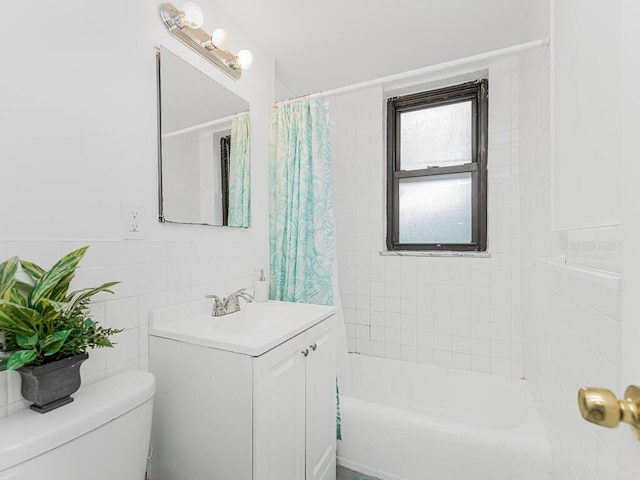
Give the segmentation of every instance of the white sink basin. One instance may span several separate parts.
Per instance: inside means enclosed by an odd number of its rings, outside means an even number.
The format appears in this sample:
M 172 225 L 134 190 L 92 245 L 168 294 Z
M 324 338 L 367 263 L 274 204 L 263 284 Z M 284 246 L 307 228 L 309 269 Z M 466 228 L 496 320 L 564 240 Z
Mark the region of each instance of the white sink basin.
M 254 356 L 258 356 L 330 316 L 335 312 L 335 307 L 307 304 L 271 301 L 267 302 L 246 304 L 241 300 L 241 311 L 219 317 L 211 316 L 213 300 L 203 300 L 195 302 L 159 309 L 151 312 L 150 335 Z
M 273 330 L 286 329 L 300 322 L 300 308 L 293 308 L 287 304 L 286 306 L 270 303 L 263 304 L 249 305 L 237 312 L 220 317 L 213 317 L 213 321 L 211 327 L 216 331 L 223 333 L 231 333 L 240 334 L 254 332 L 263 332 L 269 330 Z

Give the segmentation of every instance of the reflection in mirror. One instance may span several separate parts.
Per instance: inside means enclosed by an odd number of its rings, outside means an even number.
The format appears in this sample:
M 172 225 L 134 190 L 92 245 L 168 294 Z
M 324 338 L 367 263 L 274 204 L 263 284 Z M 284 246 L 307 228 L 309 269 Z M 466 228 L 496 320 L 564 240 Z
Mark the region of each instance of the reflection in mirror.
M 244 100 L 163 47 L 157 53 L 158 83 L 159 159 L 159 218 L 161 222 L 250 227 L 251 174 L 250 168 L 251 158 L 250 139 L 249 104 Z

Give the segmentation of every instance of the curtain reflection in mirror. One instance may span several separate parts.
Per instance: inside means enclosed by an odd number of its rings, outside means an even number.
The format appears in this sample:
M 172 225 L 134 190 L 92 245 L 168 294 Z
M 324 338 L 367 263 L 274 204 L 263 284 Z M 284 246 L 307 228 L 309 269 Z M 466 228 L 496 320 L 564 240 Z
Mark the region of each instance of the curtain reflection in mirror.
M 251 162 L 250 139 L 250 123 L 248 111 L 233 118 L 231 126 L 231 144 L 229 160 L 229 181 L 228 226 L 245 227 L 251 225 Z

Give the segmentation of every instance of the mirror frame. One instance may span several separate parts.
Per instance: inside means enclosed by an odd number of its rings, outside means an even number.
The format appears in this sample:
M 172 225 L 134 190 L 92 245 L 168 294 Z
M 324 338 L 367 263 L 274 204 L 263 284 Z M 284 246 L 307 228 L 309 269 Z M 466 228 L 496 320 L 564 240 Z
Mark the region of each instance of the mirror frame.
M 156 48 L 156 76 L 157 98 L 157 137 L 158 159 L 158 220 L 162 223 L 170 223 L 164 217 L 163 188 L 162 157 L 162 122 L 161 101 L 162 97 L 161 90 L 161 53 L 159 48 Z

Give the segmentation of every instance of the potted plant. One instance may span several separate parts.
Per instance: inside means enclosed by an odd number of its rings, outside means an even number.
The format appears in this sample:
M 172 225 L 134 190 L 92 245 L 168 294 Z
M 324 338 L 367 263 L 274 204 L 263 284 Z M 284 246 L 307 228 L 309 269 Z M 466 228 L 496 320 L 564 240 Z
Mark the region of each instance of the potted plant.
M 64 256 L 48 272 L 31 262 L 12 257 L 0 265 L 0 347 L 10 355 L 5 360 L 7 370 L 18 370 L 22 378 L 22 396 L 33 402 L 32 409 L 41 413 L 45 413 L 73 401 L 71 395 L 80 388 L 80 364 L 88 358 L 87 349 L 114 346 L 108 338 L 122 330 L 103 328 L 90 318 L 89 305 L 92 296 L 100 292 L 114 293 L 109 289 L 120 282 L 109 282 L 97 287 L 91 287 L 69 292 L 70 283 L 74 277 L 76 268 L 89 247 L 83 247 Z M 25 282 L 16 278 L 19 264 L 25 274 Z

